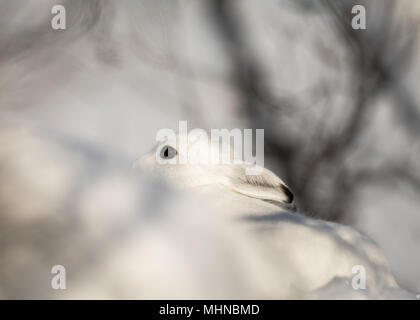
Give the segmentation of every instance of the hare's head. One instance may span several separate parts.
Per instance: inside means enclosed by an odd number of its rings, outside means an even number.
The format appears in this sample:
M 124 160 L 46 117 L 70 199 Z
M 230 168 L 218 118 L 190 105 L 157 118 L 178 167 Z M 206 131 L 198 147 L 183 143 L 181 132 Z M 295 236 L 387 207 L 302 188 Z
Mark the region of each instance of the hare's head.
M 188 188 L 216 184 L 222 185 L 234 192 L 250 197 L 274 203 L 285 209 L 295 210 L 294 197 L 288 186 L 270 170 L 258 166 L 257 174 L 248 174 L 250 168 L 256 169 L 255 165 L 239 160 L 233 159 L 233 152 L 227 144 L 213 143 L 208 139 L 204 139 L 190 134 L 188 135 L 177 135 L 172 138 L 165 138 L 155 147 L 153 151 L 143 156 L 135 162 L 135 167 L 148 171 L 153 171 L 163 176 L 170 182 L 182 188 Z

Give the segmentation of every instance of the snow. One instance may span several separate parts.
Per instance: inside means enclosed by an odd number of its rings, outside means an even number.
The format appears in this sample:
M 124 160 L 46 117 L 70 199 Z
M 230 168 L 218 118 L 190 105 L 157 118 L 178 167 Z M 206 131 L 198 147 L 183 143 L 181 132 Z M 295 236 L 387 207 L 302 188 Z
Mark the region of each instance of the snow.
M 148 152 L 154 146 L 156 131 L 164 127 L 176 128 L 179 119 L 187 119 L 192 125 L 223 128 L 242 127 L 246 124 L 236 112 L 236 98 L 223 77 L 223 71 L 229 67 L 215 40 L 214 31 L 207 25 L 200 3 L 187 5 L 179 21 L 170 13 L 161 15 L 160 5 L 140 7 L 132 1 L 106 9 L 98 28 L 83 33 L 85 15 L 77 16 L 85 8 L 80 2 L 67 10 L 77 23 L 64 33 L 51 33 L 48 21 L 52 0 L 39 5 L 16 1 L 0 6 L 2 33 L 0 48 L 7 48 L 11 38 L 14 46 L 0 57 L 0 179 L 0 298 L 173 298 L 240 299 L 251 298 L 364 299 L 417 298 L 415 292 L 420 292 L 419 217 L 414 195 L 389 197 L 389 190 L 374 190 L 363 194 L 357 209 L 358 219 L 356 226 L 363 234 L 353 228 L 303 217 L 299 214 L 279 210 L 278 206 L 233 192 L 231 188 L 218 184 L 200 186 L 190 190 L 178 190 L 173 184 L 145 171 L 139 172 L 131 168 L 133 159 Z M 297 94 L 318 78 L 319 67 L 310 58 L 307 46 L 300 50 L 299 45 L 312 42 L 312 33 L 326 34 L 321 18 L 312 20 L 310 30 L 306 20 L 285 14 L 275 19 L 287 19 L 286 27 L 300 27 L 305 40 L 288 50 L 266 49 L 268 69 L 280 70 L 273 84 L 279 93 L 292 91 Z M 166 66 L 169 29 L 178 35 L 171 42 L 181 63 L 191 58 L 200 76 L 193 80 Z M 67 289 L 63 291 L 51 289 L 51 267 L 58 264 L 66 266 Z M 355 290 L 351 287 L 354 265 L 366 266 L 367 290 Z M 113 22 L 111 41 L 104 41 L 101 33 Z M 303 60 L 302 73 L 292 69 L 291 59 Z M 36 27 L 39 33 L 27 38 L 19 34 Z M 261 22 L 256 9 L 249 18 L 256 23 Z M 250 27 L 258 35 L 267 31 L 262 24 L 258 29 Z M 272 46 L 262 36 L 260 46 Z M 319 112 L 304 109 L 309 118 Z M 287 41 L 287 35 L 280 35 L 279 42 Z M 304 134 L 296 127 L 296 135 Z M 278 61 L 271 69 L 272 60 Z
M 283 298 L 413 298 L 398 287 L 379 248 L 369 239 L 352 228 L 305 217 L 299 214 L 283 211 L 277 206 L 240 194 L 220 185 L 208 185 L 188 190 L 175 188 L 156 176 L 132 170 L 125 162 L 98 152 L 87 151 L 74 143 L 64 144 L 34 128 L 22 127 L 15 122 L 13 127 L 2 126 L 2 136 L 6 142 L 2 150 L 2 166 L 13 179 L 1 189 L 2 205 L 6 205 L 5 198 L 12 194 L 25 195 L 25 202 L 9 203 L 2 217 L 2 232 L 7 238 L 1 250 L 0 293 L 1 298 L 117 298 L 238 299 Z M 66 291 L 51 290 L 49 271 L 54 264 L 65 265 L 68 279 Z M 359 292 L 350 287 L 353 265 L 363 265 L 366 269 L 368 291 Z

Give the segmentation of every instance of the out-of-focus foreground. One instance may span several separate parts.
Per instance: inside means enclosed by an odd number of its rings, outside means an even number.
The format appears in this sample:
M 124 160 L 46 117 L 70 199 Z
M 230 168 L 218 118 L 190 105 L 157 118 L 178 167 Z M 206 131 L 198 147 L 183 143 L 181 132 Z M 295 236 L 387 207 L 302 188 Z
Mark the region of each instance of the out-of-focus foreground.
M 278 174 L 294 191 L 299 209 L 304 214 L 355 226 L 368 234 L 382 247 L 401 286 L 413 292 L 420 292 L 420 147 L 420 96 L 417 90 L 420 67 L 419 4 L 410 0 L 324 1 L 286 0 L 136 1 L 74 0 L 61 2 L 66 9 L 67 30 L 52 30 L 51 25 L 53 1 L 32 2 L 9 0 L 0 2 L 0 177 L 0 298 L 62 297 L 63 293 L 50 290 L 51 265 L 67 265 L 69 297 L 127 297 L 134 298 L 203 297 L 242 298 L 241 294 L 259 286 L 256 297 L 285 297 L 264 286 L 273 276 L 287 288 L 291 279 L 281 277 L 265 264 L 240 232 L 233 235 L 215 214 L 187 195 L 179 195 L 159 180 L 131 170 L 132 161 L 155 145 L 155 133 L 162 128 L 177 129 L 179 120 L 188 120 L 189 128 L 265 128 L 266 166 Z M 354 4 L 364 4 L 367 12 L 367 30 L 351 29 L 351 9 Z

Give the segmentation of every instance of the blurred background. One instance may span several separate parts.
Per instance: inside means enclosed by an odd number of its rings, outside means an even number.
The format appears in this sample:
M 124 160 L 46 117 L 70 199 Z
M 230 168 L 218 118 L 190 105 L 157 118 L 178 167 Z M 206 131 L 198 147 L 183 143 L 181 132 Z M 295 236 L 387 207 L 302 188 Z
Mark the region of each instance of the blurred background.
M 0 5 L 0 177 L 0 293 L 2 297 L 43 296 L 35 289 L 31 293 L 22 283 L 32 280 L 34 271 L 27 269 L 27 264 L 37 260 L 39 266 L 57 261 L 57 246 L 64 246 L 64 262 L 80 266 L 80 261 L 96 260 L 95 255 L 77 250 L 87 240 L 77 235 L 88 230 L 89 237 L 122 218 L 121 211 L 131 212 L 137 205 L 144 211 L 152 211 L 153 188 L 140 182 L 130 171 L 131 162 L 154 146 L 156 132 L 162 128 L 178 129 L 178 120 L 187 120 L 190 128 L 265 128 L 265 166 L 280 176 L 294 191 L 299 211 L 305 215 L 352 225 L 370 235 L 384 251 L 401 287 L 420 293 L 420 94 L 418 90 L 420 66 L 420 2 L 407 0 L 263 0 L 174 0 L 109 1 L 103 0 L 42 1 L 2 0 Z M 354 30 L 351 26 L 352 6 L 363 4 L 367 12 L 366 30 Z M 60 3 L 66 8 L 66 30 L 53 30 L 51 8 Z M 47 278 L 51 276 L 47 270 L 40 272 Z M 74 262 L 75 251 L 81 256 Z

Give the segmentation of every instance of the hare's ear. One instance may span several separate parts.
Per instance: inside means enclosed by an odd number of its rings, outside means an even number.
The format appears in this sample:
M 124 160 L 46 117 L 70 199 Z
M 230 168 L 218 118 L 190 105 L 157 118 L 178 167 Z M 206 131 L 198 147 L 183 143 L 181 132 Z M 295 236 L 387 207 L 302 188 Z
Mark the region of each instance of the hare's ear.
M 264 168 L 259 168 L 259 174 L 249 175 L 246 170 L 247 166 L 243 164 L 239 164 L 235 165 L 231 165 L 224 168 L 224 178 L 222 183 L 234 191 L 250 197 L 272 202 L 283 207 L 295 211 L 294 196 L 290 189 L 282 180 L 269 170 Z

